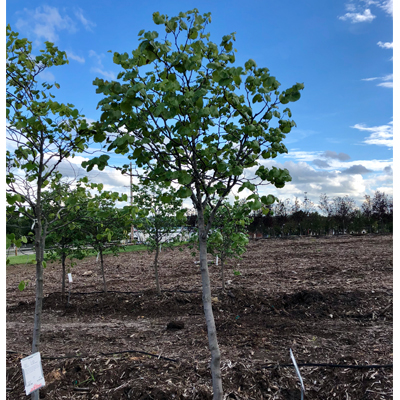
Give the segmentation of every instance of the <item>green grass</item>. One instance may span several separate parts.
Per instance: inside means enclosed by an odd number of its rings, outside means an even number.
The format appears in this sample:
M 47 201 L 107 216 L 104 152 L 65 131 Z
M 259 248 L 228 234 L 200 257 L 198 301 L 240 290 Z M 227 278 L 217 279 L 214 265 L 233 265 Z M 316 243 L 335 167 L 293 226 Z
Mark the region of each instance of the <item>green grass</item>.
M 26 264 L 31 263 L 31 262 L 36 260 L 36 258 L 35 254 L 30 254 L 32 255 L 21 255 L 15 256 L 11 255 L 8 257 L 9 261 L 8 265 L 13 265 Z M 137 251 L 146 251 L 147 247 L 144 245 L 129 245 L 124 248 L 120 248 L 120 253 L 132 252 Z M 88 257 L 97 255 L 97 251 L 93 250 L 88 253 Z M 184 243 L 179 243 L 174 245 L 174 247 L 177 247 L 186 244 Z M 112 252 L 111 251 L 107 251 L 103 254 L 112 254 Z
M 7 264 L 11 265 L 26 264 L 31 263 L 31 262 L 36 260 L 36 258 L 35 254 L 32 254 L 28 255 L 8 256 L 9 263 Z

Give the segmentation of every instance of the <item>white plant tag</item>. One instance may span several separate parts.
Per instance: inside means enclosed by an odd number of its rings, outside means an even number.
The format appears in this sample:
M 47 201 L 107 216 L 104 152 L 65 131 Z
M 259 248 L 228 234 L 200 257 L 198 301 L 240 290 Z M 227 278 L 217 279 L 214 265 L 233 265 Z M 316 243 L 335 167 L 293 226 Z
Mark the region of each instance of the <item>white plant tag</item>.
M 72 283 L 73 282 L 72 277 L 72 273 L 68 273 L 68 278 L 70 283 Z
M 216 265 L 218 265 L 218 254 L 216 257 Z
M 42 387 L 46 384 L 45 383 L 41 361 L 40 353 L 37 352 L 27 357 L 22 359 L 21 358 L 21 363 L 26 396 Z

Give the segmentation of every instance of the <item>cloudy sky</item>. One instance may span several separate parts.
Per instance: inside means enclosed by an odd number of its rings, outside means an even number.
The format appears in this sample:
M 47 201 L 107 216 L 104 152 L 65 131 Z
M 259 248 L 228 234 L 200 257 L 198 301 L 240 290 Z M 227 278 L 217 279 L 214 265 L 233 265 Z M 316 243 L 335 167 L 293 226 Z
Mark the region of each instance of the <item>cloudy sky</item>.
M 45 41 L 53 42 L 68 55 L 69 65 L 50 69 L 42 74 L 41 80 L 60 83 L 61 88 L 55 92 L 59 101 L 72 103 L 91 121 L 97 120 L 101 113 L 95 108 L 101 99 L 92 83 L 95 78 L 116 79 L 119 69 L 112 61 L 112 54 L 107 51 L 129 52 L 138 46 L 138 32 L 142 29 L 153 30 L 152 13 L 158 11 L 171 17 L 195 7 L 202 13 L 212 12 L 211 39 L 218 44 L 223 35 L 236 32 L 236 63 L 241 66 L 250 58 L 254 59 L 259 67 L 266 67 L 281 82 L 283 90 L 297 82 L 304 82 L 305 88 L 299 101 L 290 105 L 297 126 L 284 141 L 290 153 L 263 164 L 288 168 L 294 180 L 283 189 L 277 190 L 270 186 L 263 188 L 261 192 L 275 194 L 281 199 L 307 196 L 318 203 L 319 194 L 327 193 L 329 197 L 351 195 L 360 205 L 364 195 L 379 190 L 391 195 L 393 191 L 393 1 L 374 0 L 304 1 L 208 1 L 112 1 L 108 0 L 63 2 L 56 0 L 49 2 L 15 0 L 7 3 L 6 18 L 12 29 L 33 42 L 33 52 L 38 53 Z M 118 172 L 108 169 L 104 172 L 94 171 L 90 174 L 108 189 L 128 193 L 129 178 L 121 176 Z M 76 173 L 82 175 L 79 163 L 84 158 L 78 157 L 73 160 Z M 71 174 L 71 164 L 64 164 L 63 169 L 66 174 Z

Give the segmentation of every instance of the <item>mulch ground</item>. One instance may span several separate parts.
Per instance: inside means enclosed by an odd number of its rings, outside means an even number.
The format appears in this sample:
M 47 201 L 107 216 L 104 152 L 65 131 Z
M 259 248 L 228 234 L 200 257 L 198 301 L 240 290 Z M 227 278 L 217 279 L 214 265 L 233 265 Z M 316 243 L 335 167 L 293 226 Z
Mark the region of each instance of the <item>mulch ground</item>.
M 213 307 L 222 359 L 223 387 L 227 399 L 300 399 L 300 386 L 290 355 L 291 348 L 299 366 L 305 389 L 305 399 L 388 399 L 393 397 L 393 311 L 393 236 L 366 235 L 319 238 L 272 239 L 251 241 L 242 260 L 228 262 L 226 270 L 226 291 L 222 292 L 219 267 L 213 264 L 209 265 L 212 282 Z M 188 248 L 162 251 L 160 255 L 160 269 L 161 297 L 156 294 L 152 267 L 153 255 L 143 252 L 126 253 L 116 257 L 111 255 L 104 258 L 109 293 L 102 293 L 102 281 L 96 257 L 84 259 L 71 269 L 73 277 L 69 306 L 61 297 L 61 266 L 51 263 L 45 270 L 45 292 L 40 349 L 46 385 L 40 392 L 40 399 L 212 399 L 212 387 L 206 326 L 203 312 L 199 266 Z M 7 266 L 7 399 L 25 399 L 20 359 L 30 354 L 33 325 L 35 279 L 35 267 L 31 265 Z M 17 287 L 20 280 L 31 280 L 22 293 Z M 382 367 L 366 368 L 375 364 Z

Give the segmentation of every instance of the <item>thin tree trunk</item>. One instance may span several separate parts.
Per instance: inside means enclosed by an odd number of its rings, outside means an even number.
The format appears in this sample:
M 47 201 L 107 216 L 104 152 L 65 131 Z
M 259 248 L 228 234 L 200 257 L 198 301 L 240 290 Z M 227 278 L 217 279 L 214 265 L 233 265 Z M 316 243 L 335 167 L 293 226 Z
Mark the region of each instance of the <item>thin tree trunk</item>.
M 36 215 L 38 216 L 35 228 L 35 241 L 36 263 L 36 294 L 35 303 L 34 326 L 32 344 L 32 353 L 35 353 L 39 351 L 40 344 L 41 322 L 43 299 L 43 268 L 44 252 L 46 233 L 46 226 L 42 229 L 41 213 L 39 207 Z M 37 390 L 31 394 L 31 400 L 39 400 L 39 390 Z
M 159 283 L 158 266 L 159 246 L 159 245 L 156 246 L 156 251 L 154 263 L 154 267 L 156 286 L 157 294 L 160 295 L 161 293 L 160 285 Z
M 225 291 L 225 282 L 224 265 L 224 259 L 225 258 L 221 257 L 221 270 L 222 286 L 222 290 Z
M 222 381 L 220 365 L 221 357 L 220 351 L 217 339 L 216 328 L 213 313 L 211 299 L 211 291 L 210 280 L 207 262 L 207 238 L 205 229 L 203 209 L 199 208 L 198 213 L 199 239 L 200 262 L 200 266 L 202 281 L 202 298 L 208 333 L 209 348 L 211 353 L 211 366 L 213 389 L 213 400 L 222 400 L 223 396 Z
M 62 253 L 62 258 L 61 256 L 62 264 L 62 297 L 63 301 L 65 297 L 65 280 L 66 270 L 65 266 L 66 254 L 64 253 Z
M 103 254 L 102 250 L 100 250 L 100 257 L 101 271 L 103 280 L 103 284 L 104 292 L 107 293 L 107 285 L 105 277 L 104 269 Z

